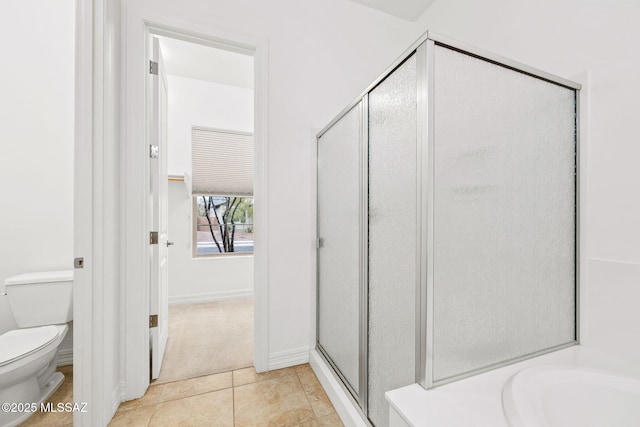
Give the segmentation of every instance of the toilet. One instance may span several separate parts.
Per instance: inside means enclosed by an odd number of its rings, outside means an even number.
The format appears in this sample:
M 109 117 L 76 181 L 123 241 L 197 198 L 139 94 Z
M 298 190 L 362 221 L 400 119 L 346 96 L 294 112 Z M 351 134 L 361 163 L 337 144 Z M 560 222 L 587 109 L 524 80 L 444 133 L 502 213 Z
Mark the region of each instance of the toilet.
M 64 375 L 56 370 L 56 356 L 58 349 L 68 330 L 67 322 L 72 320 L 72 300 L 73 270 L 21 274 L 5 280 L 4 289 L 18 328 L 0 335 L 0 403 L 35 403 L 38 407 L 56 391 L 64 379 Z M 26 420 L 33 412 L 11 412 L 0 411 L 0 427 L 13 427 Z

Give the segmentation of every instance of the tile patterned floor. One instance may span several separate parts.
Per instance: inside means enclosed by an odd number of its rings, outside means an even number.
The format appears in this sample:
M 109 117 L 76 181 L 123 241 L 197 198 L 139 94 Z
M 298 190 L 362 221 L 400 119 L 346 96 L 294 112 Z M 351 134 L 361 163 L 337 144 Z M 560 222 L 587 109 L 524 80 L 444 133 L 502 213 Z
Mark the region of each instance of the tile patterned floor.
M 222 327 L 231 315 L 249 317 L 252 300 L 222 304 L 208 305 L 186 305 L 174 307 L 173 320 L 177 329 L 173 331 L 175 352 L 174 361 L 166 355 L 160 379 L 152 384 L 142 398 L 123 403 L 109 425 L 115 427 L 123 426 L 132 427 L 166 426 L 301 427 L 343 426 L 338 416 L 315 375 L 308 364 L 259 374 L 252 367 L 244 368 L 252 359 L 251 344 L 252 334 L 246 332 L 246 338 L 238 339 L 240 332 L 237 327 L 225 333 Z M 72 426 L 72 413 L 37 413 L 21 425 L 28 426 L 64 427 Z M 65 376 L 65 381 L 49 400 L 53 404 L 73 402 L 73 375 L 72 366 L 59 368 Z M 194 342 L 202 342 L 202 333 L 191 334 L 185 333 L 201 324 L 214 324 L 220 324 L 216 339 L 225 341 L 194 348 Z M 231 348 L 234 344 L 238 348 L 225 358 L 219 355 L 220 363 L 212 367 L 212 356 L 209 348 Z M 190 349 L 187 355 L 180 353 L 185 348 Z M 201 316 L 214 316 L 203 320 Z
M 143 398 L 123 403 L 108 426 L 113 427 L 201 426 L 228 427 L 343 427 L 340 419 L 309 365 L 305 364 L 257 375 L 253 367 L 191 379 L 151 385 Z M 21 425 L 28 426 L 72 427 L 72 413 L 37 413 Z M 55 403 L 73 401 L 72 392 L 73 373 L 71 366 L 58 369 L 65 374 L 65 381 L 48 401 Z
M 113 427 L 128 426 L 138 427 L 181 426 L 249 427 L 250 426 L 299 427 L 343 426 L 337 414 L 309 365 L 298 366 L 259 374 L 251 367 L 192 379 L 152 385 L 143 398 L 122 404 L 109 426 Z

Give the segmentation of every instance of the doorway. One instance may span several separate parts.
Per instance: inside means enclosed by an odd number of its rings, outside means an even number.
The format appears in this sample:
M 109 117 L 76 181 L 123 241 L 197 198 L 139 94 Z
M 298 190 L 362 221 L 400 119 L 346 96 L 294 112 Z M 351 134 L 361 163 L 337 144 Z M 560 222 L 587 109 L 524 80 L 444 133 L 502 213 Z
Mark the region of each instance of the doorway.
M 146 114 L 145 96 L 150 55 L 147 43 L 154 36 L 163 36 L 213 47 L 224 47 L 232 51 L 253 55 L 255 80 L 254 99 L 254 215 L 256 226 L 253 231 L 254 237 L 254 287 L 253 364 L 257 372 L 268 371 L 268 259 L 267 248 L 269 219 L 268 214 L 267 109 L 268 104 L 267 93 L 267 41 L 182 22 L 178 25 L 170 19 L 146 16 L 142 10 L 131 10 L 126 23 L 126 50 L 123 75 L 124 82 L 122 158 L 127 180 L 122 194 L 127 201 L 123 214 L 123 259 L 131 260 L 123 265 L 123 308 L 125 329 L 123 342 L 124 352 L 123 380 L 126 385 L 123 400 L 131 400 L 142 396 L 150 385 L 149 354 L 150 291 L 149 287 L 150 265 L 146 260 L 149 249 L 149 206 L 147 202 L 149 191 L 149 150 L 148 135 L 149 123 Z
M 151 377 L 157 383 L 186 379 L 253 366 L 253 294 L 254 204 L 253 191 L 254 163 L 254 55 L 229 45 L 218 44 L 214 46 L 197 41 L 151 33 L 152 62 L 150 66 L 151 93 L 151 150 L 158 140 L 159 155 L 151 157 L 151 222 L 156 227 L 158 214 L 166 208 L 166 240 L 161 229 L 157 246 L 153 246 L 150 278 L 151 318 L 157 317 L 151 328 Z M 168 263 L 153 257 L 166 249 Z M 168 270 L 163 281 L 163 270 Z

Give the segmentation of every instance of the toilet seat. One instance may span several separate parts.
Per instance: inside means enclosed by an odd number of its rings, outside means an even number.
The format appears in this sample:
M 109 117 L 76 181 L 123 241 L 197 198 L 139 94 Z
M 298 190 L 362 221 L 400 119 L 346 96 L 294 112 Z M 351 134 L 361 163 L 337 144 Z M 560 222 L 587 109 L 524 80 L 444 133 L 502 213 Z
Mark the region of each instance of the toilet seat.
M 23 358 L 38 351 L 52 342 L 58 337 L 59 329 L 54 325 L 48 325 L 39 327 L 12 330 L 4 334 L 0 335 L 0 367 L 7 365 L 15 361 Z

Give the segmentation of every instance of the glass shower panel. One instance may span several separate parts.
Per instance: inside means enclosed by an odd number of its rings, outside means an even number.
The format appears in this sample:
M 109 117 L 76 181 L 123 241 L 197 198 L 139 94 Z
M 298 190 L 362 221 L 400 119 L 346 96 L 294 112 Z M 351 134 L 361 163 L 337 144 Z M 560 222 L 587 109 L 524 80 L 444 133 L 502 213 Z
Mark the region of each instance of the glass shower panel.
M 368 417 L 376 427 L 388 425 L 388 404 L 383 396 L 386 392 L 415 382 L 415 338 L 416 256 L 417 126 L 417 97 L 416 60 L 415 53 L 373 90 L 369 94 L 369 295 L 368 371 Z
M 353 390 L 358 395 L 359 379 L 359 356 L 360 342 L 359 338 L 360 246 L 360 158 L 362 131 L 362 103 L 359 103 L 318 139 L 318 235 L 322 241 L 318 254 L 318 342 Z
M 436 44 L 435 64 L 434 204 L 433 334 L 433 381 L 437 382 L 575 341 L 576 267 L 575 202 L 576 96 L 573 90 Z

